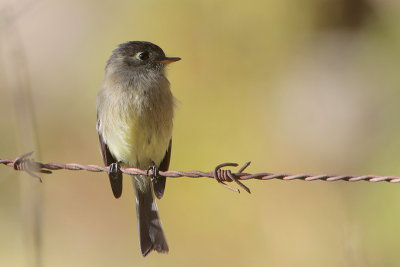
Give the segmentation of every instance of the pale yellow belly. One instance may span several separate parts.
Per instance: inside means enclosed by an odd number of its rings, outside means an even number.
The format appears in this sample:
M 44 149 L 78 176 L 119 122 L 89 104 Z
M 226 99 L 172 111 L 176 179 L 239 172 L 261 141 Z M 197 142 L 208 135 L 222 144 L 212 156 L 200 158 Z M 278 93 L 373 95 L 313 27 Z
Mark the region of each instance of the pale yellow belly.
M 127 166 L 145 169 L 154 164 L 159 165 L 164 157 L 168 147 L 172 134 L 172 116 L 158 115 L 160 114 L 145 115 L 131 114 L 126 120 L 112 123 L 113 127 L 103 127 L 103 136 L 112 154 L 118 161 L 122 161 Z
M 153 99 L 145 98 L 130 94 L 122 97 L 119 91 L 118 98 L 111 94 L 117 94 L 116 90 L 112 91 L 101 92 L 99 102 L 100 112 L 98 112 L 100 122 L 100 130 L 104 140 L 114 158 L 119 161 L 122 161 L 124 166 L 134 167 L 142 169 L 146 169 L 153 164 L 159 165 L 163 159 L 168 148 L 169 143 L 172 136 L 173 112 L 173 97 L 168 87 L 164 90 L 153 96 Z

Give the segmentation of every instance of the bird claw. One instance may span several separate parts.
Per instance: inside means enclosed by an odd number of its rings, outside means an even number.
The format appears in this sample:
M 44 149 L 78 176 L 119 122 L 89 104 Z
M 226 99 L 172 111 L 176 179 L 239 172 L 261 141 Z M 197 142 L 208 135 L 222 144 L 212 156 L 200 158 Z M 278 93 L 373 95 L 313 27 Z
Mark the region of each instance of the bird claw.
M 154 164 L 153 166 L 149 166 L 149 167 L 146 172 L 147 177 L 148 176 L 151 176 L 151 180 L 153 182 L 157 179 L 158 175 L 158 169 Z M 150 170 L 153 172 L 151 173 L 153 174 L 149 175 Z
M 117 179 L 121 173 L 120 164 L 122 163 L 119 161 L 117 162 L 111 163 L 109 166 L 109 168 L 108 173 L 110 178 Z

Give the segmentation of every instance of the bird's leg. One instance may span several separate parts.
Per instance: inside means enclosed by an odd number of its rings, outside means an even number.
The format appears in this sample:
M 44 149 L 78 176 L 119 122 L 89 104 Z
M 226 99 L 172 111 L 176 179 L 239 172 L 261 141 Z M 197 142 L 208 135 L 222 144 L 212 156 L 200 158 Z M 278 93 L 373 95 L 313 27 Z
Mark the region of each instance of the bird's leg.
M 148 177 L 149 175 L 149 171 L 152 170 L 151 181 L 153 182 L 157 179 L 158 175 L 158 169 L 154 162 L 153 163 L 152 161 L 153 165 L 148 167 L 146 174 Z
M 118 178 L 120 173 L 121 173 L 120 167 L 121 161 L 116 162 L 112 163 L 109 166 L 109 168 L 108 173 L 110 178 L 116 179 Z

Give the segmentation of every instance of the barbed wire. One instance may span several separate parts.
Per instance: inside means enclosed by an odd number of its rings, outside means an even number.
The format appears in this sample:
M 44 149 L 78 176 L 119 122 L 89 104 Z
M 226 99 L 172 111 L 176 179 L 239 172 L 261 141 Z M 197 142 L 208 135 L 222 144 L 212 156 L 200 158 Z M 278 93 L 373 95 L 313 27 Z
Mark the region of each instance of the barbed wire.
M 355 182 L 359 181 L 376 182 L 381 182 L 400 183 L 400 176 L 359 175 L 332 175 L 324 174 L 320 175 L 302 174 L 294 174 L 280 173 L 276 174 L 267 172 L 251 174 L 243 172 L 252 162 L 246 162 L 236 173 L 230 170 L 221 168 L 228 167 L 237 167 L 238 163 L 223 163 L 216 166 L 213 171 L 206 172 L 200 171 L 158 171 L 158 174 L 166 177 L 173 178 L 187 177 L 192 178 L 213 178 L 220 184 L 225 187 L 238 193 L 240 193 L 239 189 L 227 185 L 226 182 L 234 182 L 248 193 L 250 193 L 250 189 L 239 180 L 248 180 L 252 179 L 263 180 L 267 180 L 278 179 L 286 181 L 297 180 L 312 181 L 319 180 L 332 182 L 333 181 L 342 181 Z M 33 177 L 37 178 L 42 183 L 42 179 L 34 173 L 50 174 L 56 170 L 84 170 L 92 172 L 109 172 L 109 167 L 94 165 L 86 165 L 75 163 L 62 164 L 60 163 L 46 163 L 36 162 L 31 156 L 33 152 L 29 152 L 14 159 L 0 159 L 0 164 L 12 167 L 16 170 L 24 171 Z M 135 168 L 121 168 L 121 172 L 127 174 L 134 175 L 138 174 L 142 175 L 153 176 L 153 169 L 143 170 Z

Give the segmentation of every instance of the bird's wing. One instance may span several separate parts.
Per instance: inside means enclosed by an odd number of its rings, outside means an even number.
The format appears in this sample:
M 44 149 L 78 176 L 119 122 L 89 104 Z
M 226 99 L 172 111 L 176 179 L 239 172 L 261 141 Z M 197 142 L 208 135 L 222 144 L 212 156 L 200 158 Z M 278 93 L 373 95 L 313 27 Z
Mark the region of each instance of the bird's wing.
M 117 163 L 117 161 L 112 155 L 107 145 L 104 141 L 102 134 L 99 128 L 99 121 L 98 119 L 97 125 L 100 148 L 100 149 L 103 159 L 105 165 L 108 166 L 113 163 Z M 109 178 L 113 193 L 115 198 L 119 198 L 121 196 L 122 192 L 122 173 L 120 172 L 109 172 Z
M 166 182 L 166 177 L 164 176 L 160 176 L 155 179 L 153 184 L 154 192 L 157 198 L 160 199 L 161 199 L 164 193 Z M 171 155 L 172 138 L 169 143 L 169 146 L 163 159 L 158 169 L 162 171 L 167 171 L 169 167 Z

